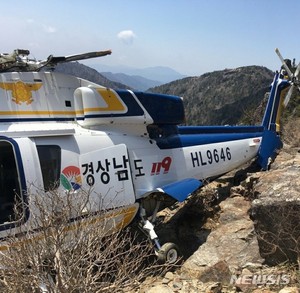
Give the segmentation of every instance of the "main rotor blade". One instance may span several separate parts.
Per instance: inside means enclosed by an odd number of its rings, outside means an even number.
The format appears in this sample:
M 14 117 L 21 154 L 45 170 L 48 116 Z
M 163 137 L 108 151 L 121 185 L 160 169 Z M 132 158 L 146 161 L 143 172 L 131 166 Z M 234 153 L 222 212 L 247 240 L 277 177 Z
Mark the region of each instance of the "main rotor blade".
M 291 71 L 287 65 L 280 52 L 278 48 L 276 48 L 275 51 L 278 56 L 280 59 L 290 78 L 294 77 L 293 76 L 292 72 Z
M 108 55 L 112 53 L 111 50 L 107 50 L 105 51 L 101 51 L 91 52 L 80 54 L 73 55 L 67 56 L 55 57 L 51 55 L 48 58 L 47 66 L 48 65 L 54 65 L 58 63 L 74 61 L 87 59 L 100 57 Z
M 95 58 L 104 56 L 109 55 L 112 53 L 111 50 L 107 50 L 105 51 L 101 51 L 85 53 L 81 54 L 66 56 L 66 61 L 73 61 L 87 59 L 91 58 Z

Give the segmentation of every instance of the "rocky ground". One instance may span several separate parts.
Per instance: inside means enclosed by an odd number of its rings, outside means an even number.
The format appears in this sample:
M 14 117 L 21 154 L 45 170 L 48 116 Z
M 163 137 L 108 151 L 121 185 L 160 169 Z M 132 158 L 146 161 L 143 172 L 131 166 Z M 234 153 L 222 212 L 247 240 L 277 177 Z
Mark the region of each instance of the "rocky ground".
M 300 150 L 296 148 L 290 148 L 286 146 L 278 155 L 270 170 L 265 172 L 260 172 L 254 164 L 248 165 L 242 169 L 231 173 L 207 185 L 185 203 L 176 205 L 173 210 L 167 208 L 160 213 L 159 217 L 161 224 L 156 228 L 162 242 L 170 241 L 177 243 L 183 255 L 181 263 L 162 276 L 147 278 L 136 292 L 144 293 L 185 292 L 210 292 L 219 293 L 223 292 L 288 293 L 299 293 L 300 281 L 300 182 L 299 178 L 300 170 Z

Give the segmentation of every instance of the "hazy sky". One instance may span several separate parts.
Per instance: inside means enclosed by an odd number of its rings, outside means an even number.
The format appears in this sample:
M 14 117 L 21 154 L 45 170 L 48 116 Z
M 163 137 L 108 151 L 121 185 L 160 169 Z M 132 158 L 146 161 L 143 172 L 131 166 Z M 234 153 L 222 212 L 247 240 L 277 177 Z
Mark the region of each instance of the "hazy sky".
M 300 62 L 300 0 L 144 0 L 28 0 L 24 1 L 10 0 L 0 0 L 1 8 L 0 24 L 1 30 L 1 52 L 7 53 L 17 48 L 30 49 L 33 58 L 45 59 L 51 54 L 58 56 L 101 50 L 112 49 L 112 55 L 97 59 L 86 61 L 87 66 L 93 63 L 112 65 L 125 65 L 139 68 L 157 66 L 168 66 L 183 74 L 198 75 L 211 71 L 250 65 L 262 65 L 274 70 L 280 68 L 280 62 L 274 50 L 277 46 L 285 57 L 294 58 Z

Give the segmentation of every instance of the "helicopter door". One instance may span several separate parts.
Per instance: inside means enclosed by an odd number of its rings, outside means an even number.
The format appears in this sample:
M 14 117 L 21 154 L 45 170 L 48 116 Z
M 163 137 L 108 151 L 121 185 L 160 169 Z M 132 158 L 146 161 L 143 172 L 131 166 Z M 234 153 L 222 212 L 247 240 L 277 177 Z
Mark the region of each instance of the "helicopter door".
M 80 156 L 81 175 L 83 180 L 83 187 L 91 191 L 92 198 L 95 208 L 105 210 L 133 204 L 135 202 L 135 198 L 127 149 L 126 144 L 121 144 L 87 153 Z
M 25 211 L 24 204 L 26 201 L 26 194 L 22 191 L 26 189 L 23 166 L 21 159 L 19 146 L 16 141 L 8 138 L 0 138 L 0 230 L 4 230 L 9 229 L 15 226 L 21 218 L 25 215 Z

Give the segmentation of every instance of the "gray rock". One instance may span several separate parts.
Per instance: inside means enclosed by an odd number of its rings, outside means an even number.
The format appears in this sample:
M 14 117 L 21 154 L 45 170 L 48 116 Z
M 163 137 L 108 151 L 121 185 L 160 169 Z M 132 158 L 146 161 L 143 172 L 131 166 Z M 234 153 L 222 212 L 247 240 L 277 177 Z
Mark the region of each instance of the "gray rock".
M 183 274 L 198 278 L 204 282 L 212 281 L 225 283 L 229 283 L 232 272 L 244 266 L 248 263 L 256 263 L 261 264 L 264 260 L 260 257 L 258 243 L 254 231 L 254 226 L 248 214 L 248 210 L 251 204 L 242 197 L 235 197 L 227 199 L 220 204 L 221 209 L 220 222 L 219 226 L 213 231 L 209 235 L 206 242 L 183 264 L 182 269 Z
M 266 263 L 270 265 L 275 265 L 287 261 L 296 263 L 300 255 L 300 182 L 299 178 L 300 172 L 300 155 L 299 153 L 292 156 L 283 152 L 277 158 L 275 168 L 261 174 L 259 181 L 254 187 L 257 193 L 258 198 L 252 202 L 251 212 L 250 210 L 251 217 L 255 222 L 255 228 L 258 238 L 261 254 L 266 259 Z

